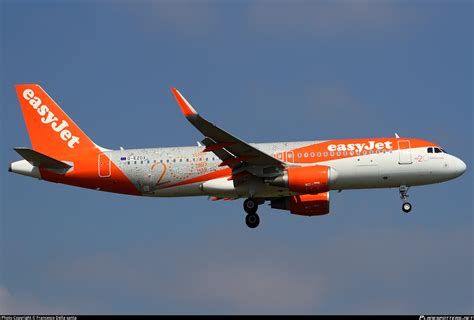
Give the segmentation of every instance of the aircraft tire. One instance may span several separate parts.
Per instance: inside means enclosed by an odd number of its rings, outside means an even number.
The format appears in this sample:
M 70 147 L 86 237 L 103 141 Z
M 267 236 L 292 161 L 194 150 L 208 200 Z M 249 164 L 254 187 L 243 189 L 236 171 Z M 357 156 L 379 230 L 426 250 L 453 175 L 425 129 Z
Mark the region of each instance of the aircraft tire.
M 258 204 L 256 200 L 251 198 L 249 198 L 245 200 L 243 205 L 244 207 L 245 212 L 248 214 L 254 214 L 257 212 L 258 208 Z
M 408 202 L 404 202 L 406 203 L 403 203 L 402 207 L 402 211 L 405 213 L 409 213 L 412 209 L 412 205 Z
M 259 225 L 260 219 L 257 213 L 251 213 L 246 216 L 245 221 L 248 227 L 254 229 L 252 228 L 256 228 Z

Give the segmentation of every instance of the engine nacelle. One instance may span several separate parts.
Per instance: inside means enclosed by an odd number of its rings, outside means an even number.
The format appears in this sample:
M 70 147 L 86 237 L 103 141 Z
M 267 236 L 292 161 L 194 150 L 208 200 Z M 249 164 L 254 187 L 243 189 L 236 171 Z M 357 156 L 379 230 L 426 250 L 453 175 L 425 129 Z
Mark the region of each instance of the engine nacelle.
M 282 198 L 271 201 L 271 208 L 278 209 L 287 210 L 296 215 L 309 216 L 316 216 L 325 215 L 329 213 L 329 192 L 326 192 L 315 195 L 302 195 L 287 197 Z
M 322 166 L 293 167 L 287 168 L 283 174 L 279 176 L 269 183 L 270 185 L 280 187 L 287 188 L 291 191 L 303 194 L 317 194 L 331 190 L 329 185 L 337 179 L 337 173 L 332 167 Z

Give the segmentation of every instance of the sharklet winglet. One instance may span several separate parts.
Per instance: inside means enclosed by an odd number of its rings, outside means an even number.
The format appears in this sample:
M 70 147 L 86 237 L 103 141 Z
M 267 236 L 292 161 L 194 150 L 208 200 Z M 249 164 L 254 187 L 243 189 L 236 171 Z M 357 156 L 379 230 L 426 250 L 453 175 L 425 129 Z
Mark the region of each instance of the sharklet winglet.
M 192 106 L 181 94 L 176 88 L 172 88 L 171 90 L 177 101 L 180 107 L 182 112 L 186 117 L 199 114 L 197 112 Z

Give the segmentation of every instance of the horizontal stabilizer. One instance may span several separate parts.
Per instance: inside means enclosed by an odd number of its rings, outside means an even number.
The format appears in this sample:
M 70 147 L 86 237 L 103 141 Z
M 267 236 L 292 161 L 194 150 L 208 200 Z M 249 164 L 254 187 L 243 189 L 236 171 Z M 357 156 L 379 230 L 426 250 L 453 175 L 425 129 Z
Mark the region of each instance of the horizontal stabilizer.
M 60 169 L 67 170 L 71 168 L 72 166 L 64 162 L 55 159 L 38 152 L 31 149 L 25 148 L 14 148 L 15 151 L 34 166 L 43 168 L 52 169 Z

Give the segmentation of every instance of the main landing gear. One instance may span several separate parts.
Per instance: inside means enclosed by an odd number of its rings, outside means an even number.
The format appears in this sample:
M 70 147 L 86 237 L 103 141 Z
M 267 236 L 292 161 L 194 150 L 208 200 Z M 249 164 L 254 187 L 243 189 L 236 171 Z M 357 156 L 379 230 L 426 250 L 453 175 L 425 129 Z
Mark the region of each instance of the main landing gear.
M 246 223 L 249 228 L 255 228 L 259 225 L 260 219 L 257 213 L 259 203 L 256 199 L 250 198 L 249 198 L 244 201 L 243 207 L 244 205 L 244 209 L 247 214 L 245 220 Z
M 412 207 L 412 205 L 408 202 L 407 198 L 409 197 L 408 194 L 409 187 L 403 185 L 399 187 L 400 198 L 401 198 L 403 202 L 402 206 L 402 210 L 404 213 L 408 213 L 411 211 Z

